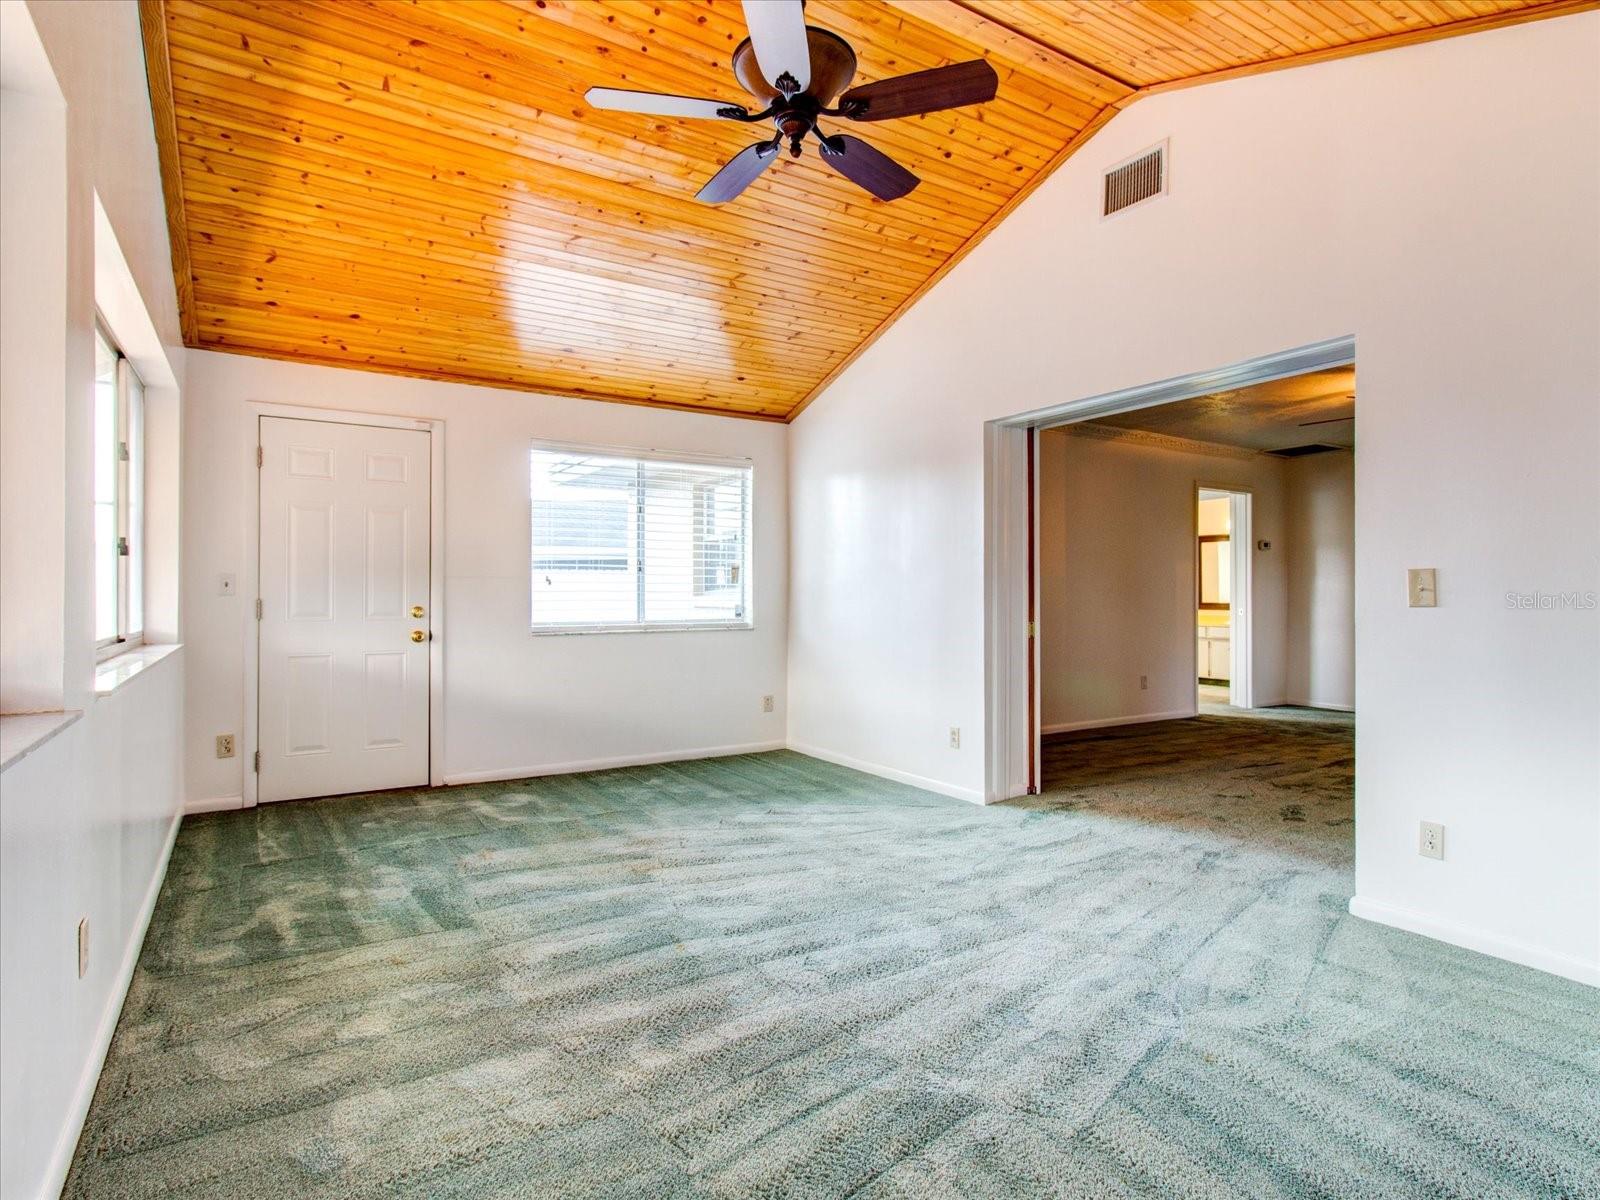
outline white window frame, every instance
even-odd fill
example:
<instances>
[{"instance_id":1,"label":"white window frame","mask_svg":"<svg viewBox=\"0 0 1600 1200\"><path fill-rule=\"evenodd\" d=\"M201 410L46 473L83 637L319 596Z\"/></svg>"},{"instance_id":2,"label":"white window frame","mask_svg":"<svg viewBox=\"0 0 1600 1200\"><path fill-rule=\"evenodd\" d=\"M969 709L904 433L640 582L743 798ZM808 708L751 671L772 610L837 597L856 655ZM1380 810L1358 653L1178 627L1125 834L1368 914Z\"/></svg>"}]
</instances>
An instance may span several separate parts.
<instances>
[{"instance_id":1,"label":"white window frame","mask_svg":"<svg viewBox=\"0 0 1600 1200\"><path fill-rule=\"evenodd\" d=\"M529 468L535 452L590 454L631 461L641 465L647 462L732 468L745 471L743 550L743 618L728 620L678 621L623 621L575 623L540 623L535 615L532 576L532 557L534 510L531 488L528 503L528 583L530 632L534 637L622 633L742 631L754 630L754 578L755 478L753 460L743 457L553 441L534 439L529 446ZM643 611L644 575L641 571L638 576L639 613Z\"/></svg>"},{"instance_id":2,"label":"white window frame","mask_svg":"<svg viewBox=\"0 0 1600 1200\"><path fill-rule=\"evenodd\" d=\"M116 533L119 543L116 583L117 605L116 634L96 640L96 662L102 661L141 646L144 640L143 621L137 629L131 628L131 596L133 585L143 588L144 548L144 529L134 529L132 513L136 509L142 519L145 510L144 497L139 495L137 506L133 502L134 469L131 434L135 418L130 380L140 384L138 452L143 457L144 385L111 330L97 313L96 331L116 357L115 376ZM132 579L132 563L136 549L140 565L140 579ZM99 565L97 561L94 571L94 586L98 597ZM144 474L142 461L138 475L139 487L143 488ZM96 443L93 452L97 457L103 448Z\"/></svg>"}]
</instances>

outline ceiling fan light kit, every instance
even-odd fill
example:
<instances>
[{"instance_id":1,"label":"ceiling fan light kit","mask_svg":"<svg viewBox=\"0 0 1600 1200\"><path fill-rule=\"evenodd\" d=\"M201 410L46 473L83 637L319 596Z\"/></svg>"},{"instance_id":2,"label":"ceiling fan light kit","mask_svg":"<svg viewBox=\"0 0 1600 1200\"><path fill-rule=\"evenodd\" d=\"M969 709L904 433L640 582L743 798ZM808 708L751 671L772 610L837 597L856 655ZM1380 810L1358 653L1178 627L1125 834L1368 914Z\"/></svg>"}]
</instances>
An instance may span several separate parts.
<instances>
[{"instance_id":1,"label":"ceiling fan light kit","mask_svg":"<svg viewBox=\"0 0 1600 1200\"><path fill-rule=\"evenodd\" d=\"M807 135L815 137L822 162L882 201L908 195L920 182L917 176L863 140L848 134L825 134L818 126L819 117L865 122L911 116L988 101L997 93L998 77L988 62L978 59L882 80L847 90L858 65L852 46L836 34L804 23L803 0L743 0L749 36L733 51L732 68L737 81L760 103L757 110L716 100L593 87L585 95L591 107L675 117L755 123L771 120L776 136L746 147L703 186L695 198L715 205L735 199L773 163L787 140L790 156L800 157Z\"/></svg>"}]
</instances>

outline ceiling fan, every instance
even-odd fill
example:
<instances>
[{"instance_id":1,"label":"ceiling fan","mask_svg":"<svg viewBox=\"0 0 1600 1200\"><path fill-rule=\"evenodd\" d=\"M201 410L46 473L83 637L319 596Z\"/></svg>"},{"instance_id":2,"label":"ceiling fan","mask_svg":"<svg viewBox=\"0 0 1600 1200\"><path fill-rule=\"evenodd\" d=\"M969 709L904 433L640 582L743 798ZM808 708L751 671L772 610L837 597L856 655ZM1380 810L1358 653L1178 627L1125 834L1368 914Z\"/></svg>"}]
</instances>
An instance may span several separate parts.
<instances>
[{"instance_id":1,"label":"ceiling fan","mask_svg":"<svg viewBox=\"0 0 1600 1200\"><path fill-rule=\"evenodd\" d=\"M732 69L739 83L763 105L758 111L712 99L597 87L586 92L587 103L596 108L673 117L715 119L749 123L772 120L777 135L747 147L722 167L696 195L702 203L721 204L736 198L776 160L787 138L791 155L799 158L806 134L815 136L824 163L881 200L893 200L908 194L921 182L916 175L857 137L847 134L823 134L817 124L819 116L866 122L916 115L988 101L995 96L999 80L991 65L981 59L921 71L844 90L855 74L857 59L851 46L837 34L805 24L802 0L742 0L749 35L733 52Z\"/></svg>"}]
</instances>

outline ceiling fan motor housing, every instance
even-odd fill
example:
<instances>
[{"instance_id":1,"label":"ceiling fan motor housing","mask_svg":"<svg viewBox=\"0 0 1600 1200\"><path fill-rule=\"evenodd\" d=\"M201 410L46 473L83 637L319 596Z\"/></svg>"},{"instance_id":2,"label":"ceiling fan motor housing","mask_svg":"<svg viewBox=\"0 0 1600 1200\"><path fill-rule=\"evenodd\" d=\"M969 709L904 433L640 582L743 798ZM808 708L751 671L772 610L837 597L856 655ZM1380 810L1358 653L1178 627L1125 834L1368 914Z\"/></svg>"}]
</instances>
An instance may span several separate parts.
<instances>
[{"instance_id":1,"label":"ceiling fan motor housing","mask_svg":"<svg viewBox=\"0 0 1600 1200\"><path fill-rule=\"evenodd\" d=\"M810 97L817 108L826 107L849 85L856 72L857 60L852 47L838 34L808 25L806 29L811 59L811 77L806 91L792 98ZM732 69L740 84L765 107L783 100L783 93L764 78L757 63L750 39L746 38L735 49L732 59Z\"/></svg>"}]
</instances>

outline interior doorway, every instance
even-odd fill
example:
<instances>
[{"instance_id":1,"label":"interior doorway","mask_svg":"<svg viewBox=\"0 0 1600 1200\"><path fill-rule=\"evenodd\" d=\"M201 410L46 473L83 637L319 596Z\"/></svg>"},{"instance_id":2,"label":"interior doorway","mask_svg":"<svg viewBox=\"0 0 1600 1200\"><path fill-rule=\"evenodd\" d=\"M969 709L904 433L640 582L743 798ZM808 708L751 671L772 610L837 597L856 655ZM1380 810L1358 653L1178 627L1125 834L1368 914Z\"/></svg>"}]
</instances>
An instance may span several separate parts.
<instances>
[{"instance_id":1,"label":"interior doorway","mask_svg":"<svg viewBox=\"0 0 1600 1200\"><path fill-rule=\"evenodd\" d=\"M1250 680L1251 646L1253 541L1251 537L1252 493L1243 489L1196 484L1195 495L1195 675L1197 712L1252 707Z\"/></svg>"},{"instance_id":2,"label":"interior doorway","mask_svg":"<svg viewBox=\"0 0 1600 1200\"><path fill-rule=\"evenodd\" d=\"M1283 470L1285 460L1326 451L1344 470L1346 526L1353 537L1353 439L1353 428L1354 340L1340 338L1222 368L1035 410L986 426L985 520L986 634L986 799L1019 797L1047 783L1042 763L1042 739L1077 730L1199 717L1200 683L1198 504L1202 489L1228 494L1227 711L1237 714L1296 703L1353 708L1353 601L1348 606L1347 636L1318 662L1347 657L1343 683L1324 671L1351 704L1289 698L1287 691ZM1132 446L1169 459L1203 451L1203 458L1168 467L1156 486L1111 489L1092 471L1074 470L1077 492L1040 502L1049 485L1051 448L1062 436L1103 461ZM1040 560L1040 542L1049 537L1051 514L1064 512L1100 526L1075 542L1069 568ZM1255 440L1232 445L1211 430L1243 404L1275 409L1254 431ZM1083 604L1067 622L1049 601L1052 572L1075 580ZM1353 553L1326 579L1352 595ZM1160 541L1161 564L1139 562L1129 549ZM1051 657L1068 644L1077 665L1063 674ZM1066 679L1067 709L1054 702L1053 685Z\"/></svg>"}]
</instances>

